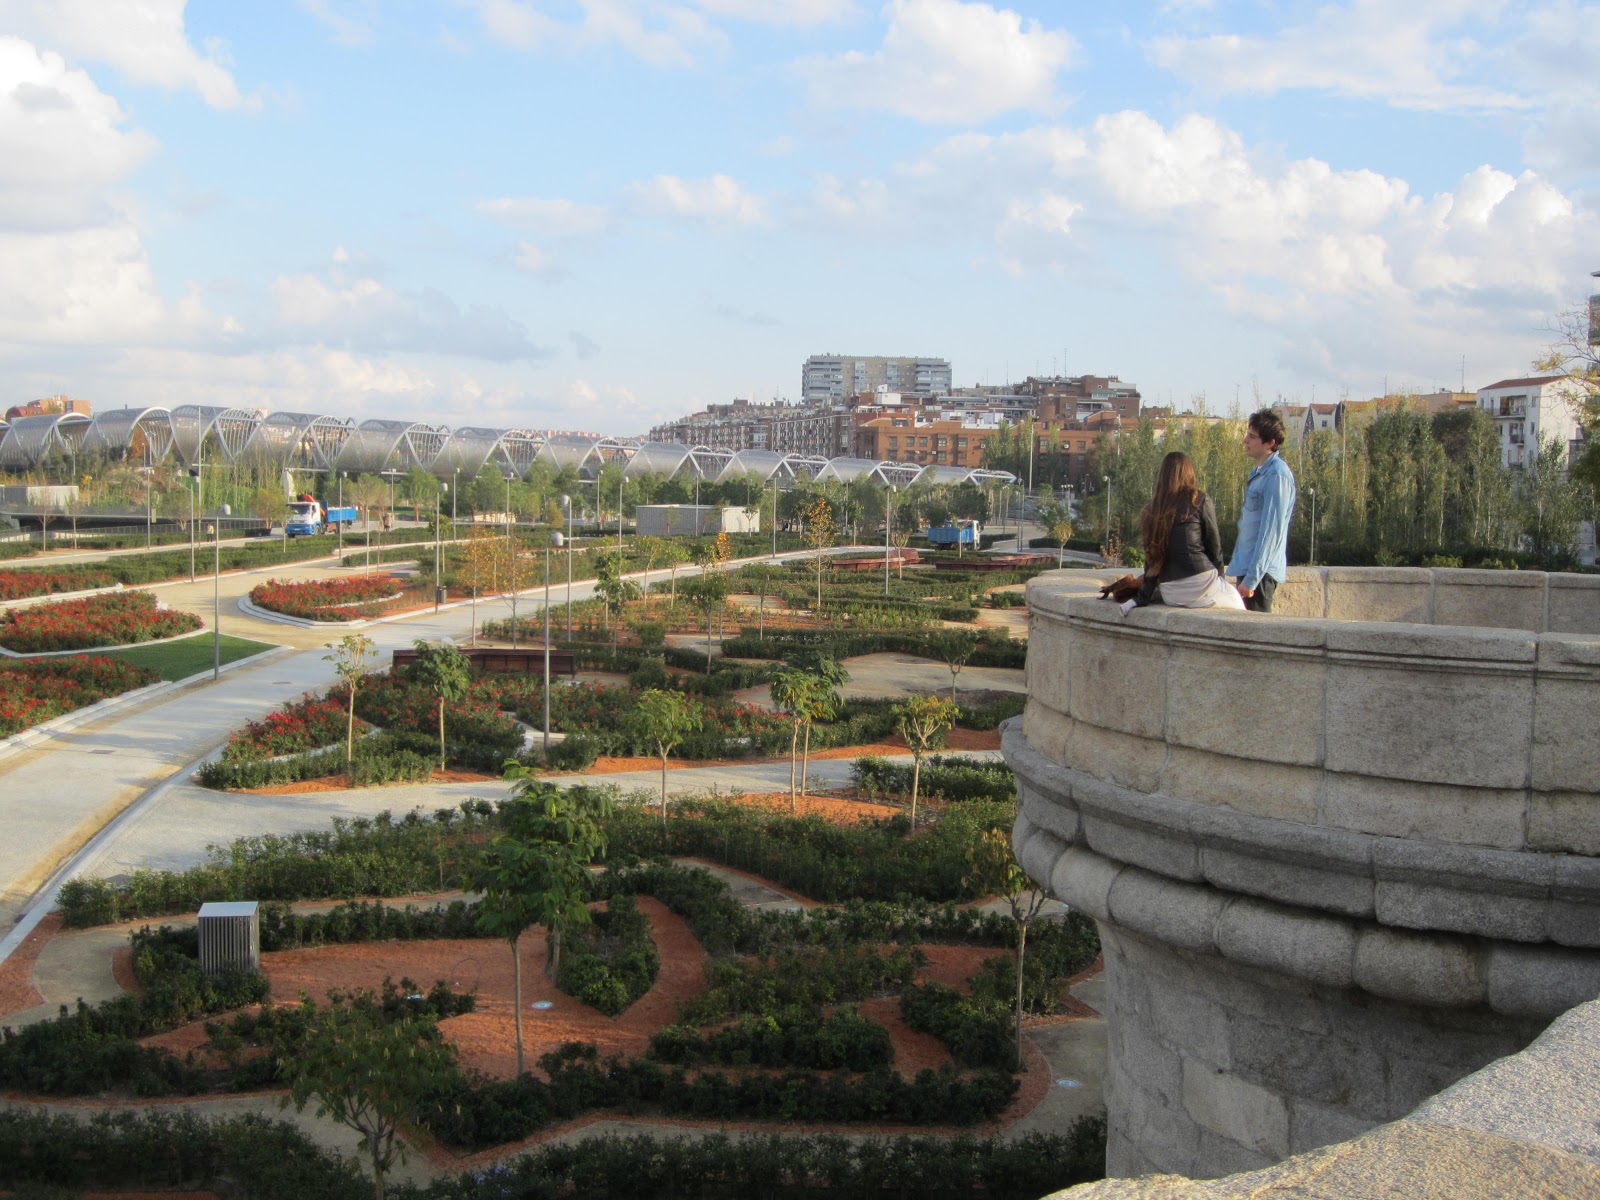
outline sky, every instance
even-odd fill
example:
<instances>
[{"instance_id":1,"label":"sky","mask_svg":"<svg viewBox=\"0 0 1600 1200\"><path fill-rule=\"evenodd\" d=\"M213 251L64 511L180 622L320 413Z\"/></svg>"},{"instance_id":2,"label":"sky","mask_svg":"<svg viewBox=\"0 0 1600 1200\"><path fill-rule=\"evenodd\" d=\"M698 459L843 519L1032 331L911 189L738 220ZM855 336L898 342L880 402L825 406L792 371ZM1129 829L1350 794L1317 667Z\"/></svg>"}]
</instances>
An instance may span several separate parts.
<instances>
[{"instance_id":1,"label":"sky","mask_svg":"<svg viewBox=\"0 0 1600 1200\"><path fill-rule=\"evenodd\" d=\"M482 426L644 434L652 424L736 397L797 399L808 354L942 356L961 386L1057 373L1119 375L1154 404L1230 408L1484 384L1529 372L1561 313L1584 300L1600 258L1600 4L1487 0L1119 4L866 0L0 0L0 408L61 391L102 408L196 403Z\"/></svg>"}]
</instances>

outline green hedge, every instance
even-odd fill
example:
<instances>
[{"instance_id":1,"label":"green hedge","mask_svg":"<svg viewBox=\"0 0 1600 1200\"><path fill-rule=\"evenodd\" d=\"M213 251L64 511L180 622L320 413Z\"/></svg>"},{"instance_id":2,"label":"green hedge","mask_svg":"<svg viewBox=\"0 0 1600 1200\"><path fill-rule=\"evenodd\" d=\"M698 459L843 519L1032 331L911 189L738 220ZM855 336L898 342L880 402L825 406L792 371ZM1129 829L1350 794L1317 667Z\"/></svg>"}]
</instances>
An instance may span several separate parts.
<instances>
[{"instance_id":1,"label":"green hedge","mask_svg":"<svg viewBox=\"0 0 1600 1200\"><path fill-rule=\"evenodd\" d=\"M606 1200L625 1195L632 1200L885 1200L913 1195L925 1200L1027 1200L1104 1176L1104 1119L1082 1118L1064 1135L1027 1134L1015 1139L958 1137L845 1138L835 1135L601 1136L547 1146L501 1163L438 1179L424 1188L391 1178L386 1189L391 1200ZM373 1185L353 1161L323 1149L292 1125L253 1114L217 1120L174 1108L93 1115L86 1120L34 1110L0 1110L0 1188L86 1190L212 1190L236 1200L370 1200Z\"/></svg>"},{"instance_id":2,"label":"green hedge","mask_svg":"<svg viewBox=\"0 0 1600 1200\"><path fill-rule=\"evenodd\" d=\"M269 760L241 762L211 761L202 766L193 777L200 786L220 790L250 789L348 774L351 787L364 787L399 782L426 781L438 764L438 742L423 735L407 733L375 733L357 740L347 769L343 745Z\"/></svg>"},{"instance_id":3,"label":"green hedge","mask_svg":"<svg viewBox=\"0 0 1600 1200\"><path fill-rule=\"evenodd\" d=\"M1003 762L934 755L923 759L918 786L922 795L939 797L951 801L986 800L999 803L1016 801L1016 783L1010 768ZM908 796L911 792L913 768L910 764L869 756L855 759L853 766L854 785L870 798L879 793Z\"/></svg>"},{"instance_id":4,"label":"green hedge","mask_svg":"<svg viewBox=\"0 0 1600 1200\"><path fill-rule=\"evenodd\" d=\"M1003 1003L987 998L968 997L943 984L932 982L909 988L901 994L900 1005L903 1018L909 1028L935 1036L949 1048L954 1059L963 1066L1011 1070L1016 1062L1016 1048L1013 1039L1014 1010Z\"/></svg>"},{"instance_id":5,"label":"green hedge","mask_svg":"<svg viewBox=\"0 0 1600 1200\"><path fill-rule=\"evenodd\" d=\"M649 1056L666 1064L696 1067L718 1066L778 1068L793 1067L827 1070L863 1071L890 1066L894 1053L892 1040L884 1026L851 1008L829 1015L795 1006L776 1013L742 1016L727 1025L703 1034L691 1024L676 1024L651 1036Z\"/></svg>"},{"instance_id":6,"label":"green hedge","mask_svg":"<svg viewBox=\"0 0 1600 1200\"><path fill-rule=\"evenodd\" d=\"M591 923L575 937L564 938L562 960L556 983L563 992L611 1017L616 1017L653 986L661 964L648 919L638 910L636 898L628 894L613 895L606 910L592 914Z\"/></svg>"},{"instance_id":7,"label":"green hedge","mask_svg":"<svg viewBox=\"0 0 1600 1200\"><path fill-rule=\"evenodd\" d=\"M924 634L883 631L773 631L758 640L753 630L745 626L738 637L727 639L722 646L723 654L730 658L787 659L809 651L837 660L872 653L902 653L942 661L937 645L938 632ZM1025 665L1027 649L1026 642L1009 639L1003 630L984 629L978 632L978 646L966 665L1021 668Z\"/></svg>"}]
</instances>

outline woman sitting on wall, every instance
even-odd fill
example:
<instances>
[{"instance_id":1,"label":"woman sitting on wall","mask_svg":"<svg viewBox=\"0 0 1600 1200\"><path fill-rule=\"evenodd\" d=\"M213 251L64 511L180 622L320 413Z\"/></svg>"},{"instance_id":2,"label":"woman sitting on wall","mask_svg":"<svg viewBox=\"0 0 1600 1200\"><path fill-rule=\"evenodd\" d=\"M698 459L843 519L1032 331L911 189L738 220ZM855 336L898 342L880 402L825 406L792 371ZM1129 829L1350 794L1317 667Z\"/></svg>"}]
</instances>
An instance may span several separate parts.
<instances>
[{"instance_id":1,"label":"woman sitting on wall","mask_svg":"<svg viewBox=\"0 0 1600 1200\"><path fill-rule=\"evenodd\" d=\"M1220 607L1242 610L1244 606L1237 590L1227 582L1215 512L1211 499L1198 489L1194 465L1187 454L1172 451L1163 460L1154 496L1140 515L1140 529L1146 569L1137 595L1120 605L1125 613L1135 607L1156 604L1190 608Z\"/></svg>"}]
</instances>

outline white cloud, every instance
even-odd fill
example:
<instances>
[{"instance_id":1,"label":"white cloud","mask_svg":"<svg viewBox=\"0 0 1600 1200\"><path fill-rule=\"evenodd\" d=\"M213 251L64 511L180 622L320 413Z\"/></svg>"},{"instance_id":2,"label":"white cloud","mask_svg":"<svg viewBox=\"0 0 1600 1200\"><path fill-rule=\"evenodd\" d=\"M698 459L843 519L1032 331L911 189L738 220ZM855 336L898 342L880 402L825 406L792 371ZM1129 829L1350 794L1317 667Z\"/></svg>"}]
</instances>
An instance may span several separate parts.
<instances>
[{"instance_id":1,"label":"white cloud","mask_svg":"<svg viewBox=\"0 0 1600 1200\"><path fill-rule=\"evenodd\" d=\"M339 44L350 46L365 46L373 43L378 15L378 0L350 0L340 5L333 0L295 0L298 6L330 30Z\"/></svg>"},{"instance_id":2,"label":"white cloud","mask_svg":"<svg viewBox=\"0 0 1600 1200\"><path fill-rule=\"evenodd\" d=\"M143 131L126 129L126 118L116 100L100 91L83 71L69 68L59 54L43 53L20 39L0 36L0 228L69 228L102 223L112 215L104 191L124 178L152 152L156 141Z\"/></svg>"},{"instance_id":3,"label":"white cloud","mask_svg":"<svg viewBox=\"0 0 1600 1200\"><path fill-rule=\"evenodd\" d=\"M822 106L880 108L927 123L978 124L1015 109L1047 111L1059 106L1054 77L1071 63L1077 46L1070 34L1044 29L1036 20L1024 20L1013 11L957 0L892 0L882 11L889 24L879 51L869 54L854 51L831 59L810 59L799 66L809 79L812 101Z\"/></svg>"},{"instance_id":4,"label":"white cloud","mask_svg":"<svg viewBox=\"0 0 1600 1200\"><path fill-rule=\"evenodd\" d=\"M539 246L528 242L518 242L513 260L518 269L545 282L557 282L565 276L566 272L564 265L547 251Z\"/></svg>"},{"instance_id":5,"label":"white cloud","mask_svg":"<svg viewBox=\"0 0 1600 1200\"><path fill-rule=\"evenodd\" d=\"M184 25L185 0L124 0L108 3L103 0L0 0L0 27L61 51L70 57L109 64L132 82L177 90L194 90L213 108L226 109L257 105L256 99L243 96L229 68L225 48L210 44L202 54L189 42Z\"/></svg>"},{"instance_id":6,"label":"white cloud","mask_svg":"<svg viewBox=\"0 0 1600 1200\"><path fill-rule=\"evenodd\" d=\"M613 215L606 206L580 204L569 200L526 197L499 197L478 202L475 207L479 213L518 227L546 236L596 234L606 232L612 224Z\"/></svg>"},{"instance_id":7,"label":"white cloud","mask_svg":"<svg viewBox=\"0 0 1600 1200\"><path fill-rule=\"evenodd\" d=\"M288 339L365 354L435 354L504 361L546 358L552 351L530 341L527 328L496 307L476 305L464 309L432 287L402 294L369 277L326 282L312 274L275 279L271 289L276 308L277 330Z\"/></svg>"},{"instance_id":8,"label":"white cloud","mask_svg":"<svg viewBox=\"0 0 1600 1200\"><path fill-rule=\"evenodd\" d=\"M1525 107L1528 102L1520 92L1484 70L1493 52L1461 28L1494 17L1503 6L1498 0L1414 0L1402 5L1389 0L1358 0L1319 7L1308 22L1265 35L1214 34L1202 37L1157 38L1149 47L1151 60L1210 93L1247 92L1269 94L1288 88L1325 89L1405 107L1428 109L1496 109ZM1479 74L1496 82L1473 82Z\"/></svg>"},{"instance_id":9,"label":"white cloud","mask_svg":"<svg viewBox=\"0 0 1600 1200\"><path fill-rule=\"evenodd\" d=\"M574 21L557 21L529 0L468 0L477 10L487 33L497 41L527 51L551 50L571 53L615 45L658 67L683 67L693 64L696 52L704 47L723 48L727 41L695 7L649 0L578 0L579 18Z\"/></svg>"},{"instance_id":10,"label":"white cloud","mask_svg":"<svg viewBox=\"0 0 1600 1200\"><path fill-rule=\"evenodd\" d=\"M806 26L836 22L854 15L856 8L854 0L698 0L698 7L708 13L732 17L758 23L793 26Z\"/></svg>"},{"instance_id":11,"label":"white cloud","mask_svg":"<svg viewBox=\"0 0 1600 1200\"><path fill-rule=\"evenodd\" d=\"M631 185L628 190L641 212L697 221L714 226L751 226L765 224L767 219L763 203L729 176L718 174L705 179L687 180L671 175L658 175L648 182Z\"/></svg>"}]
</instances>

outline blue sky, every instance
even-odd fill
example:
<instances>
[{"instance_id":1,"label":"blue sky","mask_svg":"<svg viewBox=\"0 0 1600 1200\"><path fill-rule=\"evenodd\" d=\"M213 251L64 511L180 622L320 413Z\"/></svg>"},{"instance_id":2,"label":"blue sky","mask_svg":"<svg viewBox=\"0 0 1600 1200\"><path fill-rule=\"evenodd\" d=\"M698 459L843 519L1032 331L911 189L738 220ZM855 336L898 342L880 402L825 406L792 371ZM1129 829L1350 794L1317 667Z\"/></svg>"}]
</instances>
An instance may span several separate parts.
<instances>
[{"instance_id":1,"label":"blue sky","mask_svg":"<svg viewBox=\"0 0 1600 1200\"><path fill-rule=\"evenodd\" d=\"M796 397L802 360L812 352L945 356L961 385L1054 371L1119 374L1156 403L1250 406L1252 399L1366 397L1383 387L1477 386L1526 371L1599 266L1600 5L1484 0L1332 3L986 4L947 0L308 0L0 2L0 403L61 391L106 406L195 403L628 434L714 401Z\"/></svg>"}]
</instances>

